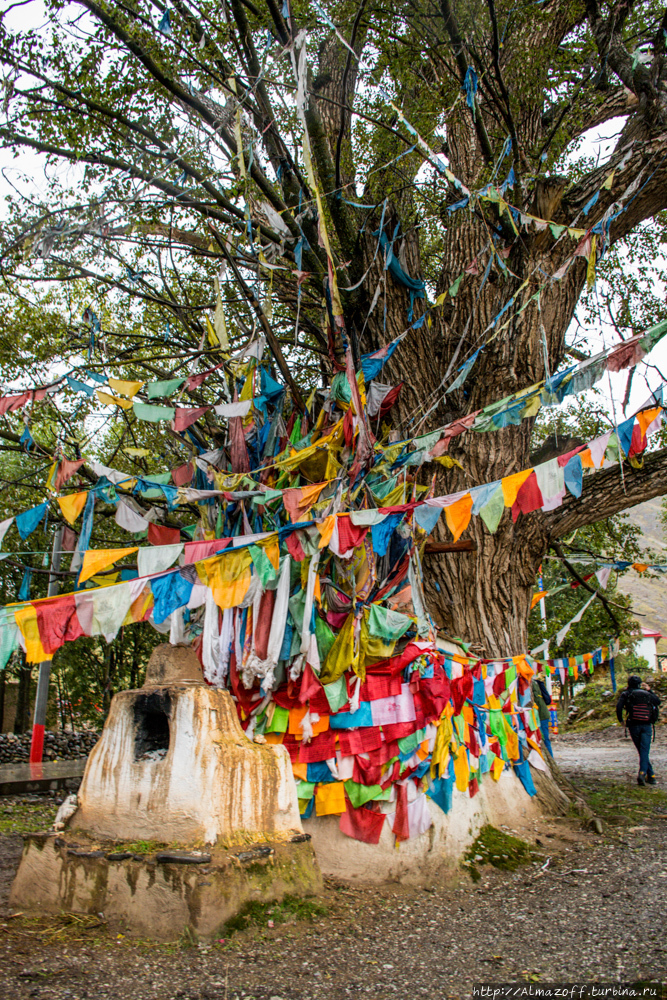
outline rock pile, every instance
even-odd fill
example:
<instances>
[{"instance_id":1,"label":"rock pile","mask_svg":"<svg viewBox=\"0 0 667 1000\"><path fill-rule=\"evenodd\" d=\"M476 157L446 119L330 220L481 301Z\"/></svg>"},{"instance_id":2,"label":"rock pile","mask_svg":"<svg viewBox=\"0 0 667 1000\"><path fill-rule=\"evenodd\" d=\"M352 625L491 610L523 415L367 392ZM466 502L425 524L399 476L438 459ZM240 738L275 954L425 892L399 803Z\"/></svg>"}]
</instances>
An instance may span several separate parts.
<instances>
[{"instance_id":1,"label":"rock pile","mask_svg":"<svg viewBox=\"0 0 667 1000\"><path fill-rule=\"evenodd\" d=\"M67 732L45 732L43 760L66 760L86 758L99 738L99 733L91 730L85 730L77 733ZM0 764L6 764L27 762L29 758L31 741L31 732L18 735L4 733L0 734Z\"/></svg>"}]
</instances>

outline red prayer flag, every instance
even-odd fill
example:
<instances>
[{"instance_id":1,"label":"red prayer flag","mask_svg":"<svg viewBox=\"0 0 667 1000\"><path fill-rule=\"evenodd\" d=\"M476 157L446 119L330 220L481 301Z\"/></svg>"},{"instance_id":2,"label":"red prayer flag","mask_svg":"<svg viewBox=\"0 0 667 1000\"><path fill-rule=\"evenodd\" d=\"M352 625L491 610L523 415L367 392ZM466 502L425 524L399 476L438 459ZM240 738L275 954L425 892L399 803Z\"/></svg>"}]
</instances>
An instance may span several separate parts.
<instances>
[{"instance_id":1,"label":"red prayer flag","mask_svg":"<svg viewBox=\"0 0 667 1000\"><path fill-rule=\"evenodd\" d=\"M197 408L189 408L181 407L176 409L174 420L174 430L177 432L182 432L194 423L211 408L209 405Z\"/></svg>"},{"instance_id":2,"label":"red prayer flag","mask_svg":"<svg viewBox=\"0 0 667 1000\"><path fill-rule=\"evenodd\" d=\"M225 363L221 361L221 363L206 371L196 375L192 375L187 378L185 384L186 389L190 391L201 386L208 376L220 368Z\"/></svg>"},{"instance_id":3,"label":"red prayer flag","mask_svg":"<svg viewBox=\"0 0 667 1000\"><path fill-rule=\"evenodd\" d=\"M180 540L180 529L159 525L149 522L148 531L148 540L150 544L157 546L171 544L177 544Z\"/></svg>"},{"instance_id":4,"label":"red prayer flag","mask_svg":"<svg viewBox=\"0 0 667 1000\"><path fill-rule=\"evenodd\" d=\"M514 504L512 507L512 515L513 521L516 521L520 513L527 514L541 508L544 502L538 483L535 471L534 470L521 486L519 490Z\"/></svg>"},{"instance_id":5,"label":"red prayer flag","mask_svg":"<svg viewBox=\"0 0 667 1000\"><path fill-rule=\"evenodd\" d=\"M310 699L317 695L321 687L321 684L314 672L310 664L307 662L303 672L299 696L299 701L303 704Z\"/></svg>"},{"instance_id":6,"label":"red prayer flag","mask_svg":"<svg viewBox=\"0 0 667 1000\"><path fill-rule=\"evenodd\" d=\"M380 406L377 420L384 418L394 405L402 389L404 383L401 382L391 389L384 398Z\"/></svg>"},{"instance_id":7,"label":"red prayer flag","mask_svg":"<svg viewBox=\"0 0 667 1000\"><path fill-rule=\"evenodd\" d=\"M84 463L84 459L69 461L71 460L62 459L59 464L56 474L55 481L55 489L58 493L63 486L71 477Z\"/></svg>"},{"instance_id":8,"label":"red prayer flag","mask_svg":"<svg viewBox=\"0 0 667 1000\"><path fill-rule=\"evenodd\" d=\"M369 844L378 844L380 839L385 820L384 814L365 807L355 809L346 799L346 812L341 815L339 825L341 832L351 838Z\"/></svg>"},{"instance_id":9,"label":"red prayer flag","mask_svg":"<svg viewBox=\"0 0 667 1000\"><path fill-rule=\"evenodd\" d=\"M174 485L181 487L188 485L191 483L193 475L193 462L188 462L172 470L171 474Z\"/></svg>"},{"instance_id":10,"label":"red prayer flag","mask_svg":"<svg viewBox=\"0 0 667 1000\"><path fill-rule=\"evenodd\" d=\"M77 617L74 594L67 594L50 601L34 602L33 606L36 611L40 640L46 653L51 655L65 643L77 639L85 634Z\"/></svg>"}]
</instances>

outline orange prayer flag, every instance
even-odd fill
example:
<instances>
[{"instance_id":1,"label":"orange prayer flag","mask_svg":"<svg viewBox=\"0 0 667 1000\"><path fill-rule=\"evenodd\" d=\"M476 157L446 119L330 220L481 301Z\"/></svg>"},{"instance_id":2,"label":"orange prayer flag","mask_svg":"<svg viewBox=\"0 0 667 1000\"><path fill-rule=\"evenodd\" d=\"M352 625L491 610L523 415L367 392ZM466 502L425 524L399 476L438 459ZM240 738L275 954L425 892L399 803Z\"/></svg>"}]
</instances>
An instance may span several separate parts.
<instances>
[{"instance_id":1,"label":"orange prayer flag","mask_svg":"<svg viewBox=\"0 0 667 1000\"><path fill-rule=\"evenodd\" d=\"M335 528L337 515L332 514L316 525L321 537L318 543L318 548L323 548L329 545Z\"/></svg>"},{"instance_id":2,"label":"orange prayer flag","mask_svg":"<svg viewBox=\"0 0 667 1000\"><path fill-rule=\"evenodd\" d=\"M530 610L532 610L541 599L547 594L547 590L542 590L533 594L531 601Z\"/></svg>"},{"instance_id":3,"label":"orange prayer flag","mask_svg":"<svg viewBox=\"0 0 667 1000\"><path fill-rule=\"evenodd\" d=\"M94 550L90 549L85 552L79 579L80 582L84 582L102 570L112 565L117 561L127 555L134 553L138 551L138 545L130 548Z\"/></svg>"},{"instance_id":4,"label":"orange prayer flag","mask_svg":"<svg viewBox=\"0 0 667 1000\"><path fill-rule=\"evenodd\" d=\"M650 409L644 410L636 414L636 419L640 426L642 437L645 437L647 429L661 411L662 407L655 407Z\"/></svg>"},{"instance_id":5,"label":"orange prayer flag","mask_svg":"<svg viewBox=\"0 0 667 1000\"><path fill-rule=\"evenodd\" d=\"M57 498L63 515L69 524L74 524L85 505L88 495L88 491L83 491L78 493L72 494Z\"/></svg>"},{"instance_id":6,"label":"orange prayer flag","mask_svg":"<svg viewBox=\"0 0 667 1000\"><path fill-rule=\"evenodd\" d=\"M515 502L519 491L521 487L534 470L531 468L514 474L501 479L501 484L505 506L511 508Z\"/></svg>"},{"instance_id":7,"label":"orange prayer flag","mask_svg":"<svg viewBox=\"0 0 667 1000\"><path fill-rule=\"evenodd\" d=\"M514 657L514 663L518 672L525 680L530 681L534 673L534 671L524 656Z\"/></svg>"},{"instance_id":8,"label":"orange prayer flag","mask_svg":"<svg viewBox=\"0 0 667 1000\"><path fill-rule=\"evenodd\" d=\"M590 448L587 448L582 451L579 454L583 468L595 468L595 466Z\"/></svg>"},{"instance_id":9,"label":"orange prayer flag","mask_svg":"<svg viewBox=\"0 0 667 1000\"><path fill-rule=\"evenodd\" d=\"M452 533L455 542L457 541L470 522L473 504L472 496L468 493L463 497L449 506L444 508L445 516L447 525Z\"/></svg>"},{"instance_id":10,"label":"orange prayer flag","mask_svg":"<svg viewBox=\"0 0 667 1000\"><path fill-rule=\"evenodd\" d=\"M633 569L640 573L646 572L649 568L647 564L637 562L633 564Z\"/></svg>"}]
</instances>

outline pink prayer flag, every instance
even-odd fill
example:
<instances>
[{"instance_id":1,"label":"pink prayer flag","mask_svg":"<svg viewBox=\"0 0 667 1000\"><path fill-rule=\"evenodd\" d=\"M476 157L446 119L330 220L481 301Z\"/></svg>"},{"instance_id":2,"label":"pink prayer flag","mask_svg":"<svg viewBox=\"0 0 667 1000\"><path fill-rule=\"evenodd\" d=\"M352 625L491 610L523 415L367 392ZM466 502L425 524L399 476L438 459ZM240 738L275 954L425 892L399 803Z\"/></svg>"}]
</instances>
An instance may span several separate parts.
<instances>
[{"instance_id":1,"label":"pink prayer flag","mask_svg":"<svg viewBox=\"0 0 667 1000\"><path fill-rule=\"evenodd\" d=\"M211 408L210 406L195 408L176 408L174 423L174 431L181 432L193 424Z\"/></svg>"}]
</instances>

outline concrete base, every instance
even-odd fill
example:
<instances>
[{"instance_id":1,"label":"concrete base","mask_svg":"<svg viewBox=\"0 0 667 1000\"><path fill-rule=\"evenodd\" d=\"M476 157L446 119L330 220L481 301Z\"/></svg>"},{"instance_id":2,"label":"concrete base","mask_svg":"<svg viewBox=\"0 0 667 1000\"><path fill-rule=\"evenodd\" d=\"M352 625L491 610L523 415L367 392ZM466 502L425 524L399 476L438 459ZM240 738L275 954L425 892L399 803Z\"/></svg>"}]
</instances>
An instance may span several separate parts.
<instances>
[{"instance_id":1,"label":"concrete base","mask_svg":"<svg viewBox=\"0 0 667 1000\"><path fill-rule=\"evenodd\" d=\"M504 825L528 835L533 829L534 823L543 821L545 815L564 814L569 808L569 801L550 778L532 770L538 795L530 798L513 771L504 771L497 782L487 775L474 799L454 789L451 810L446 814L430 799L428 803L433 822L431 828L421 835L395 846L395 838L386 822L378 845L369 845L349 838L340 832L338 816L317 817L303 822L304 829L311 835L319 866L324 876L367 883L399 881L405 884L426 884L447 877L447 872L460 874L459 864L462 855L485 824L499 826Z\"/></svg>"},{"instance_id":2,"label":"concrete base","mask_svg":"<svg viewBox=\"0 0 667 1000\"><path fill-rule=\"evenodd\" d=\"M132 852L137 845L86 840L79 835L38 834L26 836L22 859L10 894L10 905L25 912L44 913L74 912L86 914L102 913L113 930L173 942L185 932L204 940L226 937L224 925L249 902L277 902L286 895L305 897L321 892L322 884L309 837L301 833L282 840L262 840L229 849L170 849L145 855Z\"/></svg>"}]
</instances>

